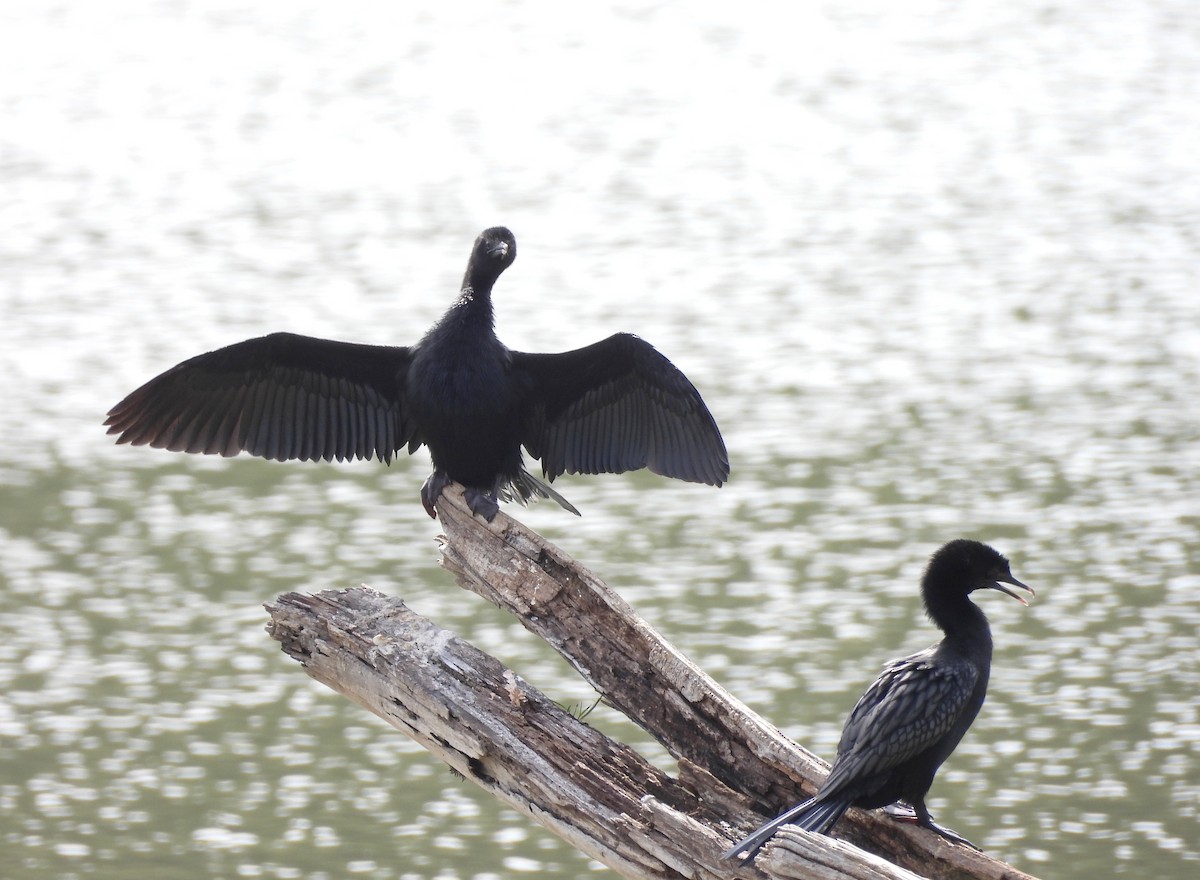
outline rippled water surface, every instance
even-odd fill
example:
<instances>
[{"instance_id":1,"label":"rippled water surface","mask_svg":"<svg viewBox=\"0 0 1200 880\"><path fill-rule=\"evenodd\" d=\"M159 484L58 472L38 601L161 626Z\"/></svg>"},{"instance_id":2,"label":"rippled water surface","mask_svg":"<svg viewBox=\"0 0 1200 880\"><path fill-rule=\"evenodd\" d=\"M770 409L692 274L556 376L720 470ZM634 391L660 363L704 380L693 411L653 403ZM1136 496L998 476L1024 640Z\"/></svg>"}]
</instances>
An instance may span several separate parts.
<instances>
[{"instance_id":1,"label":"rippled water surface","mask_svg":"<svg viewBox=\"0 0 1200 880\"><path fill-rule=\"evenodd\" d=\"M6 431L0 461L0 876L15 878L573 877L601 868L460 780L370 715L309 681L264 633L262 603L283 592L371 583L495 654L562 702L590 702L590 691L550 651L438 569L434 525L416 500L428 457L341 466L198 458L113 446L99 425L107 408L142 381L189 355L277 329L375 343L412 343L453 297L473 235L500 222L517 232L521 256L497 287L498 332L513 348L557 351L632 329L666 352L699 386L726 433L735 478L720 492L639 474L559 481L584 518L543 505L518 515L599 572L684 651L796 739L831 757L844 715L883 661L934 640L915 593L924 559L944 540L966 534L995 544L1039 593L1032 608L985 595L998 646L989 703L931 793L940 819L1029 872L1055 878L1194 876L1200 856L1200 503L1200 22L1191 2L813 3L785 13L776 2L561 5L557 3L11 2L0 7L0 363ZM644 735L602 707L594 722L661 757Z\"/></svg>"}]
</instances>

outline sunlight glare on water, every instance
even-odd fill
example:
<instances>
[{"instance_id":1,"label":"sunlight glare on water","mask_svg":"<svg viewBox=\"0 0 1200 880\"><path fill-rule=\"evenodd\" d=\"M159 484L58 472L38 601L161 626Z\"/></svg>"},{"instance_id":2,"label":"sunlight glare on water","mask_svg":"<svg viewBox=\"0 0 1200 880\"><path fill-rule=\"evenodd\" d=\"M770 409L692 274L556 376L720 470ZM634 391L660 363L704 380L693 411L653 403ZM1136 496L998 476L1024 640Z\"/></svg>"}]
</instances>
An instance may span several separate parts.
<instances>
[{"instance_id":1,"label":"sunlight glare on water","mask_svg":"<svg viewBox=\"0 0 1200 880\"><path fill-rule=\"evenodd\" d=\"M379 344L412 344L453 298L473 236L496 223L516 231L520 257L496 287L498 333L523 351L567 350L625 329L652 341L693 379L723 427L734 475L720 491L637 474L559 480L581 520L549 505L514 512L614 585L652 624L747 703L820 755L832 757L845 714L883 662L934 640L915 593L925 559L942 541L965 535L995 544L1039 595L1030 609L986 595L997 650L988 704L930 793L934 814L996 855L1045 878L1191 877L1200 856L1196 771L1200 740L1200 485L1200 176L1200 35L1188 2L950 3L685 4L569 6L538 0L509 4L118 1L48 5L27 0L0 8L0 364L8 426L0 463L0 876L163 878L575 877L601 868L444 770L415 745L306 677L263 631L263 603L284 592L372 584L498 657L562 703L591 703L592 693L552 652L437 568L436 532L417 500L429 458L335 465L209 459L114 446L99 424L123 394L186 356L277 330ZM601 706L588 721L664 760L643 732Z\"/></svg>"}]
</instances>

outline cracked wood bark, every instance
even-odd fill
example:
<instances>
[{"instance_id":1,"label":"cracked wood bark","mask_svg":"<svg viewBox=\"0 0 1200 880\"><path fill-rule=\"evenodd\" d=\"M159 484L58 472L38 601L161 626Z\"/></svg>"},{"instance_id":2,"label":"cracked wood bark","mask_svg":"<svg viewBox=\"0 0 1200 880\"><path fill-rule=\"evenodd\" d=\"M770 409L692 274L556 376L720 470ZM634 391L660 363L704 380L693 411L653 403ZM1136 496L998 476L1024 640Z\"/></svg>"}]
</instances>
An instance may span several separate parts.
<instances>
[{"instance_id":1,"label":"cracked wood bark","mask_svg":"<svg viewBox=\"0 0 1200 880\"><path fill-rule=\"evenodd\" d=\"M445 537L442 563L464 586L514 614L529 629L557 649L604 698L657 738L680 763L678 780L658 771L632 751L577 721L494 660L409 611L401 602L364 589L307 597L290 593L269 607L272 633L315 679L341 692L404 731L465 776L549 828L577 848L627 877L746 877L865 878L913 877L904 867L926 878L1028 879L1011 866L873 812L851 810L838 826L838 835L863 847L784 828L750 868L716 859L742 833L812 792L827 766L739 703L652 629L593 574L529 529L502 513L490 524L470 515L456 486L437 502ZM899 869L862 851L882 854Z\"/></svg>"}]
</instances>

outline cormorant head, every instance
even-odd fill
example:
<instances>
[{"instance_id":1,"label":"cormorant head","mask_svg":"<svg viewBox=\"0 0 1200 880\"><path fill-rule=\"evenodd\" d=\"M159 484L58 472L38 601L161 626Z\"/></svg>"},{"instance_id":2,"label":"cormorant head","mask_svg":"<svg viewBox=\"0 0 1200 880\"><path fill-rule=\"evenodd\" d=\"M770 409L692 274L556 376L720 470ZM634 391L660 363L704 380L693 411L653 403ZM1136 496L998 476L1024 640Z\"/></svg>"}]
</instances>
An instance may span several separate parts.
<instances>
[{"instance_id":1,"label":"cormorant head","mask_svg":"<svg viewBox=\"0 0 1200 880\"><path fill-rule=\"evenodd\" d=\"M1016 579L1011 573L1009 561L995 549L980 542L967 539L957 539L942 546L933 556L926 571L925 582L928 587L946 592L959 591L964 595L979 589L994 589L1008 595L1027 606L1029 601L1012 589L1008 585L1027 591L1031 597L1035 595L1034 590Z\"/></svg>"},{"instance_id":2,"label":"cormorant head","mask_svg":"<svg viewBox=\"0 0 1200 880\"><path fill-rule=\"evenodd\" d=\"M490 297L492 286L503 271L516 259L516 244L514 235L506 227L493 227L482 231L475 241L463 280L463 302L474 301L477 294L486 299Z\"/></svg>"},{"instance_id":3,"label":"cormorant head","mask_svg":"<svg viewBox=\"0 0 1200 880\"><path fill-rule=\"evenodd\" d=\"M483 231L476 240L473 251L472 258L479 266L490 265L496 266L496 272L497 276L515 260L516 254L516 245L515 238L510 230L505 227L490 227Z\"/></svg>"}]
</instances>

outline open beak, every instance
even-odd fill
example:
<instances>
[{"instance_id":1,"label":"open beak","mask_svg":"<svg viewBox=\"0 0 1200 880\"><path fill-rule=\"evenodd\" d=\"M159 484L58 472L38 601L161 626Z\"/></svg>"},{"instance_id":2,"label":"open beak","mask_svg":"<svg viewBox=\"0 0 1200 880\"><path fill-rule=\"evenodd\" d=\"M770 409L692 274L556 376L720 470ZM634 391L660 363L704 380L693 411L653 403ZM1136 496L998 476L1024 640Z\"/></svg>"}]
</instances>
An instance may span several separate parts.
<instances>
[{"instance_id":1,"label":"open beak","mask_svg":"<svg viewBox=\"0 0 1200 880\"><path fill-rule=\"evenodd\" d=\"M1023 596L1003 585L1008 584L1019 588L1028 592L1031 598L1035 596L1035 592L1033 588L1022 583L1010 575L1007 576L998 578L997 582L992 584L991 587L1008 595L1015 599L1023 605L1028 607L1029 603Z\"/></svg>"}]
</instances>

